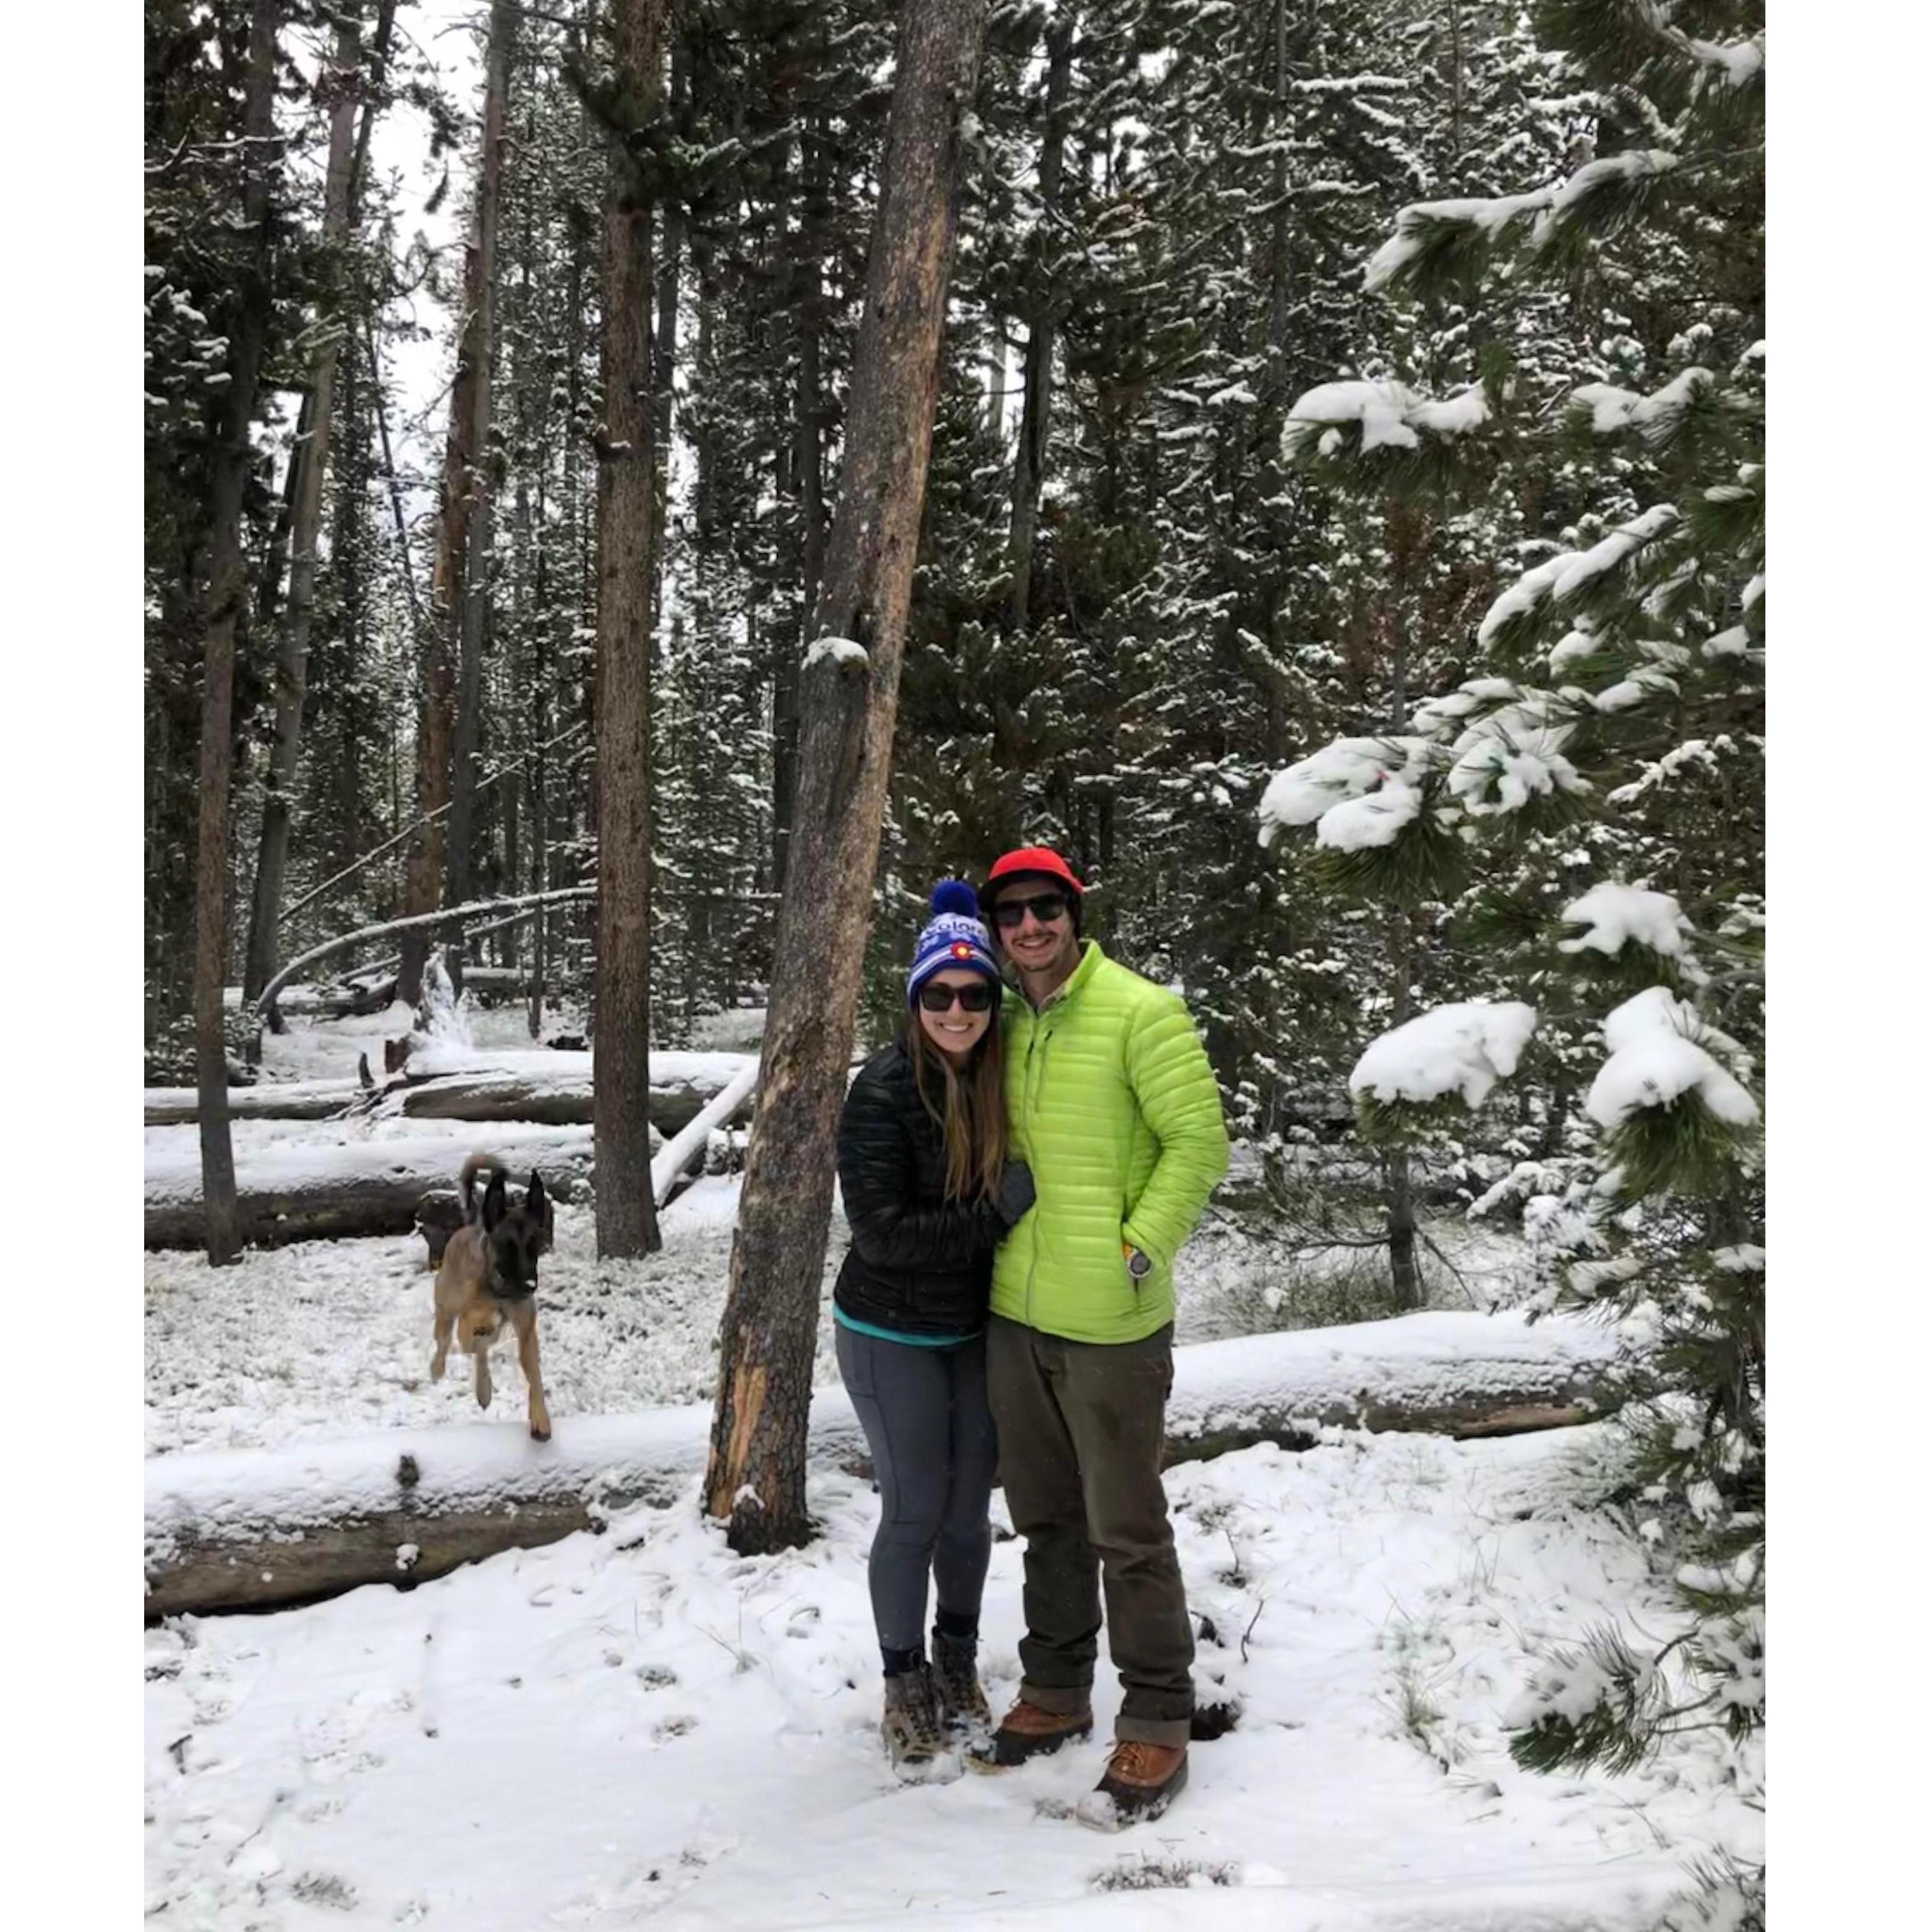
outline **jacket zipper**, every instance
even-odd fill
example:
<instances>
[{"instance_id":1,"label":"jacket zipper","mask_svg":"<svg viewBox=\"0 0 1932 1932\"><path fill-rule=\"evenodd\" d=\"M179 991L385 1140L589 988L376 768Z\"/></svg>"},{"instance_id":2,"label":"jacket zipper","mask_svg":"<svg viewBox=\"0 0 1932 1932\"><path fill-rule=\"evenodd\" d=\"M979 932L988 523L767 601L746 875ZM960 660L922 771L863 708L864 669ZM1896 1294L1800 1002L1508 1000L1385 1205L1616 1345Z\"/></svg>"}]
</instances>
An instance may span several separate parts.
<instances>
[{"instance_id":1,"label":"jacket zipper","mask_svg":"<svg viewBox=\"0 0 1932 1932\"><path fill-rule=\"evenodd\" d=\"M1037 1114L1034 1064L1034 1049L1036 1044L1040 1051L1040 1071L1042 1078L1046 1050L1051 1035L1037 1020L1029 1037L1025 1073L1024 1090L1030 1153L1034 1145L1033 1130ZM1023 1304L1026 1325L1031 1328L1031 1302L1038 1258L1037 1225L1036 1228L1029 1263L1029 1272Z\"/></svg>"}]
</instances>

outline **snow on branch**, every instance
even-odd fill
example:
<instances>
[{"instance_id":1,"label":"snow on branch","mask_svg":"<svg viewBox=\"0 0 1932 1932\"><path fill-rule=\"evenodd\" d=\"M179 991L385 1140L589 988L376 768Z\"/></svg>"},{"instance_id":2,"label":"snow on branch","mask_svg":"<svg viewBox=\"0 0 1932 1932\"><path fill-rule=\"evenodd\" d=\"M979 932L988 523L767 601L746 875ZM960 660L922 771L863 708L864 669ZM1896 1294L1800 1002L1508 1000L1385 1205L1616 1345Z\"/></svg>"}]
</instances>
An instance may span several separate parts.
<instances>
[{"instance_id":1,"label":"snow on branch","mask_svg":"<svg viewBox=\"0 0 1932 1932\"><path fill-rule=\"evenodd\" d=\"M1480 1106L1498 1079L1513 1074L1538 1021L1537 1009L1526 1003L1472 1001L1448 1004L1424 1012L1382 1035L1366 1049L1348 1078L1350 1092L1386 1103L1400 1102L1425 1104L1457 1093L1472 1110Z\"/></svg>"},{"instance_id":2,"label":"snow on branch","mask_svg":"<svg viewBox=\"0 0 1932 1932\"><path fill-rule=\"evenodd\" d=\"M1292 462L1303 458L1312 442L1322 455L1334 454L1342 446L1344 426L1354 423L1360 425L1360 453L1365 454L1382 446L1413 449L1421 446L1418 431L1450 438L1480 429L1490 417L1489 403L1480 384L1446 398L1430 399L1392 380L1340 381L1322 385L1305 392L1292 405L1282 436L1284 458Z\"/></svg>"},{"instance_id":3,"label":"snow on branch","mask_svg":"<svg viewBox=\"0 0 1932 1932\"><path fill-rule=\"evenodd\" d=\"M1682 424L1693 401L1714 386L1717 378L1709 369L1694 365L1684 369L1661 388L1648 397L1608 383L1595 382L1582 386L1572 392L1572 403L1590 410L1592 430L1600 436L1631 428L1654 447L1669 442Z\"/></svg>"},{"instance_id":4,"label":"snow on branch","mask_svg":"<svg viewBox=\"0 0 1932 1932\"><path fill-rule=\"evenodd\" d=\"M1572 600L1606 573L1619 568L1634 555L1676 526L1682 519L1675 506L1660 502L1616 529L1587 550L1560 552L1534 567L1495 599L1478 628L1478 643L1486 646L1508 626L1536 615L1546 603L1562 604Z\"/></svg>"},{"instance_id":5,"label":"snow on branch","mask_svg":"<svg viewBox=\"0 0 1932 1932\"><path fill-rule=\"evenodd\" d=\"M1676 959L1684 955L1684 936L1692 930L1674 896L1610 881L1600 883L1563 908L1562 922L1588 928L1582 935L1558 942L1558 950L1572 954L1588 949L1610 956L1617 955L1627 941L1634 941L1661 956Z\"/></svg>"},{"instance_id":6,"label":"snow on branch","mask_svg":"<svg viewBox=\"0 0 1932 1932\"><path fill-rule=\"evenodd\" d=\"M1715 1118L1732 1126L1751 1127L1760 1118L1758 1106L1741 1083L1700 1042L1721 1039L1702 1028L1693 1008L1661 986L1648 988L1613 1010L1604 1021L1602 1030L1610 1054L1598 1072L1586 1102L1586 1112L1603 1126L1612 1129L1640 1109L1669 1107L1687 1094L1695 1093Z\"/></svg>"},{"instance_id":7,"label":"snow on branch","mask_svg":"<svg viewBox=\"0 0 1932 1932\"><path fill-rule=\"evenodd\" d=\"M1257 808L1262 825L1258 839L1264 848L1270 846L1283 828L1317 824L1318 842L1345 849L1389 844L1420 808L1419 783L1435 755L1427 740L1414 737L1340 740L1274 775ZM1374 812L1348 812L1347 808L1372 796L1384 801Z\"/></svg>"},{"instance_id":8,"label":"snow on branch","mask_svg":"<svg viewBox=\"0 0 1932 1932\"><path fill-rule=\"evenodd\" d=\"M1398 211L1394 234L1369 259L1364 284L1369 292L1422 294L1448 282L1474 279L1500 248L1526 244L1533 250L1550 250L1570 242L1580 232L1605 232L1640 212L1660 179L1678 166L1678 156L1664 149L1633 149L1586 164L1565 180L1522 194L1496 197L1460 198L1410 204Z\"/></svg>"},{"instance_id":9,"label":"snow on branch","mask_svg":"<svg viewBox=\"0 0 1932 1932\"><path fill-rule=\"evenodd\" d=\"M1372 256L1365 271L1365 288L1370 292L1382 291L1398 280L1409 276L1430 256L1485 248L1496 242L1513 224L1538 216L1550 206L1557 190L1552 185L1526 193L1500 197L1454 199L1405 206L1397 214L1395 233Z\"/></svg>"}]
</instances>

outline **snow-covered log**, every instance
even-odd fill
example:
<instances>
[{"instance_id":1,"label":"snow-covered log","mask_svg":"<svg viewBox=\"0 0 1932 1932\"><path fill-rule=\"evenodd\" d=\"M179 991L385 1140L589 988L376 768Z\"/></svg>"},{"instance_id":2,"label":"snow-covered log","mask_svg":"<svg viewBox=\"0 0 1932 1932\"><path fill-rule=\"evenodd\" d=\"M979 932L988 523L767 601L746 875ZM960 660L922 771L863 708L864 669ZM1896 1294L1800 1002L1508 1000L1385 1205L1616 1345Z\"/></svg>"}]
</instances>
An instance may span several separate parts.
<instances>
[{"instance_id":1,"label":"snow-covered log","mask_svg":"<svg viewBox=\"0 0 1932 1932\"><path fill-rule=\"evenodd\" d=\"M388 1117L482 1121L524 1120L548 1125L588 1124L592 1120L592 1056L589 1052L530 1049L500 1052L472 1066L452 1067L444 1057L412 1056L410 1070L370 1091L352 1079L274 1082L230 1089L230 1117L239 1119L325 1119L356 1106ZM666 1052L652 1056L650 1122L662 1136L674 1136L757 1060L754 1054ZM143 1090L145 1125L193 1124L198 1117L194 1088L152 1088Z\"/></svg>"},{"instance_id":2,"label":"snow-covered log","mask_svg":"<svg viewBox=\"0 0 1932 1932\"><path fill-rule=\"evenodd\" d=\"M223 1451L164 1456L147 1462L145 1559L148 1616L272 1605L332 1593L370 1582L420 1580L511 1547L532 1547L602 1523L608 1513L640 1501L673 1502L705 1465L712 1411L709 1403L613 1416L559 1417L550 1443L532 1442L521 1420L520 1389L513 1375L500 1393L501 1420L364 1436L274 1452ZM1373 1323L1220 1341L1178 1348L1168 1420L1166 1461L1195 1460L1265 1441L1306 1448L1322 1426L1425 1430L1468 1437L1580 1424L1608 1406L1616 1340L1599 1325L1559 1318L1530 1325L1520 1315L1426 1312ZM866 1445L847 1395L835 1388L820 1391L812 1405L808 1455L814 1465L865 1472Z\"/></svg>"},{"instance_id":3,"label":"snow-covered log","mask_svg":"<svg viewBox=\"0 0 1932 1932\"><path fill-rule=\"evenodd\" d=\"M702 1108L654 1156L651 1169L653 1197L658 1206L663 1206L673 1186L693 1160L702 1154L712 1131L729 1125L749 1102L756 1088L760 1064L752 1058L731 1083Z\"/></svg>"},{"instance_id":4,"label":"snow-covered log","mask_svg":"<svg viewBox=\"0 0 1932 1932\"><path fill-rule=\"evenodd\" d=\"M412 1228L416 1204L427 1192L452 1185L466 1154L476 1149L499 1154L520 1178L532 1164L542 1170L547 1186L565 1200L591 1168L592 1131L587 1126L548 1127L511 1123L496 1124L465 1140L440 1134L314 1147L286 1143L254 1151L238 1148L236 1163L238 1214L243 1242L267 1246L316 1238L406 1233ZM145 1244L151 1248L197 1246L202 1239L199 1151L184 1138L181 1148L148 1155L145 1189Z\"/></svg>"},{"instance_id":5,"label":"snow-covered log","mask_svg":"<svg viewBox=\"0 0 1932 1932\"><path fill-rule=\"evenodd\" d=\"M322 1120L337 1116L362 1096L364 1091L355 1079L337 1079L267 1082L247 1087L230 1087L227 1097L231 1119ZM198 1094L194 1088L149 1088L142 1090L144 1126L151 1126L194 1124L198 1120Z\"/></svg>"}]
</instances>

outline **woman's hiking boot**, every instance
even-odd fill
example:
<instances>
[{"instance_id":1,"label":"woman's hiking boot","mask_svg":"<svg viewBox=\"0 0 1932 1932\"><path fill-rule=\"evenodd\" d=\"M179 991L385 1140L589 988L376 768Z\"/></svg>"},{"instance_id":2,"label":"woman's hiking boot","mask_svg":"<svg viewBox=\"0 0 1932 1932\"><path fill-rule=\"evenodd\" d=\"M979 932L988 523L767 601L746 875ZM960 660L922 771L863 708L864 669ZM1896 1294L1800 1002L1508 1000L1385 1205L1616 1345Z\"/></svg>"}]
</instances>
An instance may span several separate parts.
<instances>
[{"instance_id":1,"label":"woman's hiking boot","mask_svg":"<svg viewBox=\"0 0 1932 1932\"><path fill-rule=\"evenodd\" d=\"M976 1671L976 1642L973 1638L956 1638L937 1629L933 1632L932 1670L942 1728L957 1738L983 1738L992 1729L991 1712Z\"/></svg>"},{"instance_id":2,"label":"woman's hiking boot","mask_svg":"<svg viewBox=\"0 0 1932 1932\"><path fill-rule=\"evenodd\" d=\"M992 1771L1011 1768L1090 1736L1093 1724L1090 1706L1073 1714L1050 1712L1022 1696L1010 1709L992 1736L968 1749L968 1760L976 1770Z\"/></svg>"},{"instance_id":3,"label":"woman's hiking boot","mask_svg":"<svg viewBox=\"0 0 1932 1932\"><path fill-rule=\"evenodd\" d=\"M892 1767L902 1779L909 1782L932 1781L957 1775L959 1768L954 1748L942 1728L937 1692L930 1668L922 1660L909 1670L886 1676L881 1734Z\"/></svg>"},{"instance_id":4,"label":"woman's hiking boot","mask_svg":"<svg viewBox=\"0 0 1932 1932\"><path fill-rule=\"evenodd\" d=\"M1187 1747L1162 1745L1138 1740L1119 1740L1116 1744L1100 1785L1079 1802L1076 1811L1079 1821L1099 1829L1114 1830L1160 1817L1186 1782Z\"/></svg>"}]
</instances>

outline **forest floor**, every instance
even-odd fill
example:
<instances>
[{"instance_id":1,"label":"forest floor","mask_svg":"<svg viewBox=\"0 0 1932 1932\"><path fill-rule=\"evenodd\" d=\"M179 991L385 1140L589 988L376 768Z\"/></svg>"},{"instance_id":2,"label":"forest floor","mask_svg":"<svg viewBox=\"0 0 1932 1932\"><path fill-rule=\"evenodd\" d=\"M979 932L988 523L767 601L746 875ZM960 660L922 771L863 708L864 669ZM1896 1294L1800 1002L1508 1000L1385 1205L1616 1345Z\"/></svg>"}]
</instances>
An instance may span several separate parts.
<instances>
[{"instance_id":1,"label":"forest floor","mask_svg":"<svg viewBox=\"0 0 1932 1932\"><path fill-rule=\"evenodd\" d=\"M901 1787L884 1766L865 1559L878 1507L868 1485L832 1473L813 1479L820 1540L774 1558L735 1558L689 1495L539 1550L508 1552L401 1593L381 1587L268 1616L176 1618L146 1634L147 1911L214 1932L424 1924L520 1932L538 1928L862 1926L913 1916L970 1926L1268 1927L1291 1932L1648 1932L1705 1857L1761 1856L1761 1756L1708 1731L1682 1738L1638 1773L1541 1776L1517 1770L1504 1748L1505 1714L1537 1668L1605 1622L1661 1641L1678 1623L1627 1516L1606 1501L1625 1462L1610 1425L1486 1442L1341 1432L1301 1455L1264 1447L1172 1469L1167 1478L1191 1607L1205 1623L1196 1672L1204 1691L1239 1700L1237 1728L1192 1751L1190 1786L1166 1819L1120 1837L1085 1829L1070 1810L1100 1772L1117 1692L1102 1657L1095 1742L1008 1775ZM430 1278L416 1237L292 1246L212 1273L192 1254L146 1256L149 1452L286 1444L477 1417L464 1384L426 1380ZM664 1253L645 1263L599 1263L586 1208L563 1207L542 1286L546 1381L558 1417L704 1399L728 1266L736 1180L709 1178L666 1211ZM1229 1219L1191 1244L1181 1340L1295 1324L1267 1242ZM1020 1563L998 1498L982 1657L996 1708L1017 1684ZM1510 1297L1522 1268L1506 1237L1485 1233L1451 1248L1450 1216L1434 1226L1465 1272L1444 1304ZM329 1075L376 1019L296 1032L280 1078ZM520 1430L521 1381L512 1370L496 1408ZM834 1377L822 1328L818 1379Z\"/></svg>"}]
</instances>

